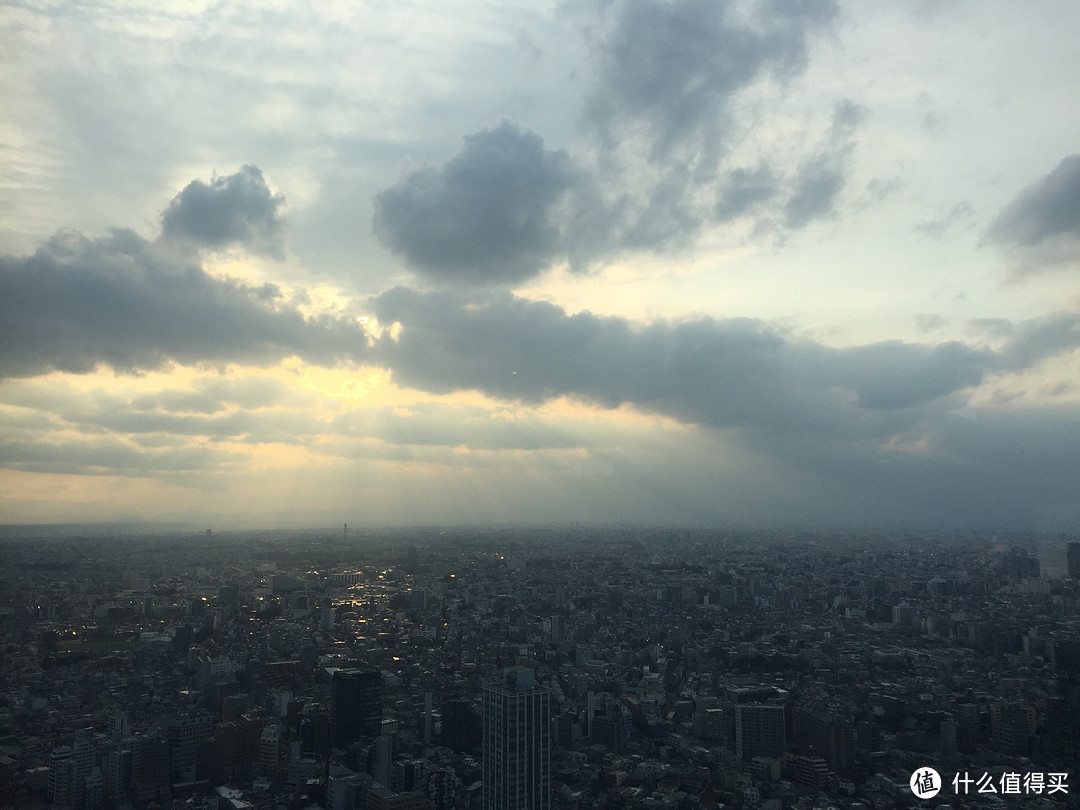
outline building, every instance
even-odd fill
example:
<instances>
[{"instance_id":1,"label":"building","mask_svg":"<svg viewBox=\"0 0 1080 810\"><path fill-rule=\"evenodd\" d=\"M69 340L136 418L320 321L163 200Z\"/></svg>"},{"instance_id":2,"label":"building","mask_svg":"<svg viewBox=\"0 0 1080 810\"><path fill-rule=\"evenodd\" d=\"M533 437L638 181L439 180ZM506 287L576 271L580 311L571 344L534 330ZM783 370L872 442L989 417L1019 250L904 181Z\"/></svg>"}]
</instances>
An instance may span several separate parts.
<instances>
[{"instance_id":1,"label":"building","mask_svg":"<svg viewBox=\"0 0 1080 810\"><path fill-rule=\"evenodd\" d=\"M48 799L51 806L58 808L73 807L74 765L71 748L67 746L57 746L51 751L49 763L48 790Z\"/></svg>"},{"instance_id":2,"label":"building","mask_svg":"<svg viewBox=\"0 0 1080 810\"><path fill-rule=\"evenodd\" d=\"M278 777L281 744L278 724L272 724L264 727L260 737L259 767L262 774L273 778Z\"/></svg>"},{"instance_id":3,"label":"building","mask_svg":"<svg viewBox=\"0 0 1080 810\"><path fill-rule=\"evenodd\" d=\"M199 743L212 739L214 728L213 719L207 714L202 713L177 717L171 720L167 727L167 738L170 751L170 768L172 775L172 781L193 781L195 777L196 752Z\"/></svg>"},{"instance_id":4,"label":"building","mask_svg":"<svg viewBox=\"0 0 1080 810\"><path fill-rule=\"evenodd\" d=\"M1068 576L1075 579L1080 579L1080 542L1069 542L1066 547L1066 565Z\"/></svg>"},{"instance_id":5,"label":"building","mask_svg":"<svg viewBox=\"0 0 1080 810\"><path fill-rule=\"evenodd\" d=\"M829 768L840 774L848 774L856 764L856 740L854 724L850 720L825 710L819 710L805 706L795 707L793 722L795 747L798 753L810 757L819 757L825 760Z\"/></svg>"},{"instance_id":6,"label":"building","mask_svg":"<svg viewBox=\"0 0 1080 810\"><path fill-rule=\"evenodd\" d=\"M365 805L366 794L371 783L370 777L366 774L357 773L339 763L331 762L328 769L326 793L326 810L354 810Z\"/></svg>"},{"instance_id":7,"label":"building","mask_svg":"<svg viewBox=\"0 0 1080 810\"><path fill-rule=\"evenodd\" d=\"M379 672L354 669L338 669L333 673L331 685L331 704L330 717L332 746L336 748L343 748L363 738L372 741L381 734L382 716L382 680Z\"/></svg>"},{"instance_id":8,"label":"building","mask_svg":"<svg viewBox=\"0 0 1080 810\"><path fill-rule=\"evenodd\" d=\"M416 790L400 793L395 793L380 785L373 785L369 788L366 798L365 810L431 810L432 804L422 791Z\"/></svg>"},{"instance_id":9,"label":"building","mask_svg":"<svg viewBox=\"0 0 1080 810\"><path fill-rule=\"evenodd\" d=\"M632 719L629 710L606 694L594 712L591 727L591 741L595 744L603 745L612 751L621 753L626 751L629 744L632 725Z\"/></svg>"},{"instance_id":10,"label":"building","mask_svg":"<svg viewBox=\"0 0 1080 810\"><path fill-rule=\"evenodd\" d=\"M776 758L786 751L786 734L785 709L783 705L755 703L735 704L735 731L737 756L745 763L756 757Z\"/></svg>"},{"instance_id":11,"label":"building","mask_svg":"<svg viewBox=\"0 0 1080 810\"><path fill-rule=\"evenodd\" d=\"M479 753L483 733L482 720L470 701L459 699L443 701L442 707L441 740L443 745L458 753Z\"/></svg>"},{"instance_id":12,"label":"building","mask_svg":"<svg viewBox=\"0 0 1080 810\"><path fill-rule=\"evenodd\" d=\"M547 810L551 807L550 742L550 691L536 686L534 671L520 666L505 670L502 684L485 687L483 694L483 810Z\"/></svg>"}]
</instances>

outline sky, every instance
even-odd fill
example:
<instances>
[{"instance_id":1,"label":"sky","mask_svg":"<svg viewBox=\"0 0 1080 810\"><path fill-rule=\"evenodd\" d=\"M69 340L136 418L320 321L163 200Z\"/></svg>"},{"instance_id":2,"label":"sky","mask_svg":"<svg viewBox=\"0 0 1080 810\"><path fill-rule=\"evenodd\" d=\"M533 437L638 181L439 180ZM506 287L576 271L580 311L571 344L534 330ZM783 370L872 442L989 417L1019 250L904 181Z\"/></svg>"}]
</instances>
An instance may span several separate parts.
<instances>
[{"instance_id":1,"label":"sky","mask_svg":"<svg viewBox=\"0 0 1080 810\"><path fill-rule=\"evenodd\" d=\"M650 0L448 2L179 2L6 0L0 12L0 523L180 521L219 527L528 523L532 522L1080 531L1080 66L1075 47L1080 8L1073 0L913 2Z\"/></svg>"}]
</instances>

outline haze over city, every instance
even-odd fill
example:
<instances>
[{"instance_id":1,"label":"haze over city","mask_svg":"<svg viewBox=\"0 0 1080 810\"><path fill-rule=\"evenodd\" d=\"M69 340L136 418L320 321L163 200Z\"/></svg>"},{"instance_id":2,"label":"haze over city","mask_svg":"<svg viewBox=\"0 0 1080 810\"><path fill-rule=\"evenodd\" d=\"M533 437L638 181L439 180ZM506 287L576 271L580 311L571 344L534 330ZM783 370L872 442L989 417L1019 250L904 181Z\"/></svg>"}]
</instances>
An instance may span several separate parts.
<instances>
[{"instance_id":1,"label":"haze over city","mask_svg":"<svg viewBox=\"0 0 1080 810\"><path fill-rule=\"evenodd\" d=\"M8 3L0 12L3 33L0 177L0 522L191 521L216 526L547 522L1075 529L1080 523L1080 410L1076 351L1080 341L1080 62L1075 57L1076 3L680 2L438 4L412 3Z\"/></svg>"}]
</instances>

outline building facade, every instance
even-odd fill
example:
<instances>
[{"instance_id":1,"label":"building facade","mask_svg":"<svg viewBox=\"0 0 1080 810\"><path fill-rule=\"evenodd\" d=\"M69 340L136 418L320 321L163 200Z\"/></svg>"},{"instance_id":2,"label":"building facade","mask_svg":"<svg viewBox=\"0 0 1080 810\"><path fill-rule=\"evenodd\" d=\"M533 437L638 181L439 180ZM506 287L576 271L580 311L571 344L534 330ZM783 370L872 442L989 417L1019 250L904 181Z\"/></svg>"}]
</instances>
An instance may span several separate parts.
<instances>
[{"instance_id":1,"label":"building facade","mask_svg":"<svg viewBox=\"0 0 1080 810\"><path fill-rule=\"evenodd\" d=\"M513 668L505 671L502 684L485 687L483 697L483 810L548 810L551 805L550 744L550 692L535 685L534 671L524 668Z\"/></svg>"}]
</instances>

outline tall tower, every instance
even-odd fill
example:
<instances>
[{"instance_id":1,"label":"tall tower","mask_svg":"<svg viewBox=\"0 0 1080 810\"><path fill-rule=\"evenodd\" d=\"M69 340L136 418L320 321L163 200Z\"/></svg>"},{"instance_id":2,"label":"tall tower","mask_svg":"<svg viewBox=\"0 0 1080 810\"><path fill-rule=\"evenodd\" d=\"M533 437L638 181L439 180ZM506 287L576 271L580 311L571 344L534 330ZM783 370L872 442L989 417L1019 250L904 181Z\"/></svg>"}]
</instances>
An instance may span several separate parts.
<instances>
[{"instance_id":1,"label":"tall tower","mask_svg":"<svg viewBox=\"0 0 1080 810\"><path fill-rule=\"evenodd\" d=\"M380 673L376 671L363 671L356 669L338 669L333 675L331 686L331 740L333 748L344 748L363 737L372 742L381 733L382 713L382 682Z\"/></svg>"},{"instance_id":2,"label":"tall tower","mask_svg":"<svg viewBox=\"0 0 1080 810\"><path fill-rule=\"evenodd\" d=\"M502 684L483 688L483 810L549 810L551 803L550 758L550 691L536 686L533 670L522 667L506 669Z\"/></svg>"}]
</instances>

